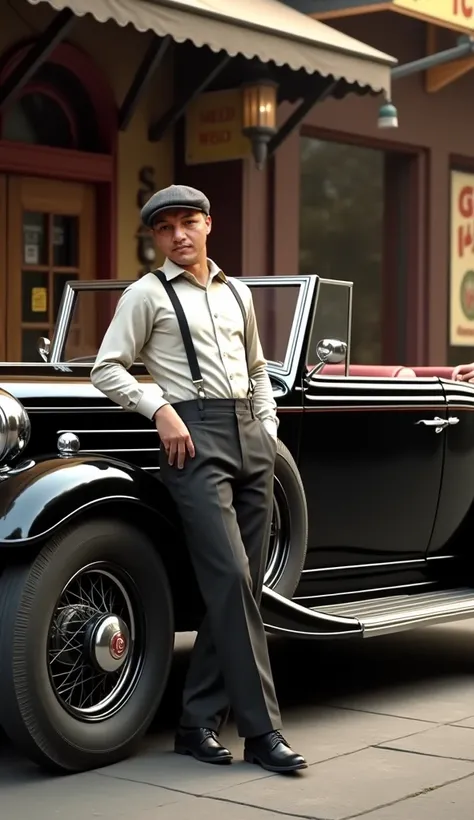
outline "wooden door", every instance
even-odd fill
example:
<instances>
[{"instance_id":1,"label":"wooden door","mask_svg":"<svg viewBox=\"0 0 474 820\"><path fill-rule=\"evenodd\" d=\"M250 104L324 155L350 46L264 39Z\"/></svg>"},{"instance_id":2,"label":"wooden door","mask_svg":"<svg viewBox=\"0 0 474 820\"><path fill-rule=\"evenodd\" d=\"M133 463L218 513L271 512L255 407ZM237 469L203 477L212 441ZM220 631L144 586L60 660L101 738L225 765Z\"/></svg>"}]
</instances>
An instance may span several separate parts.
<instances>
[{"instance_id":1,"label":"wooden door","mask_svg":"<svg viewBox=\"0 0 474 820\"><path fill-rule=\"evenodd\" d=\"M7 311L6 298L6 233L7 219L6 180L4 176L0 175L0 361L6 360L6 315Z\"/></svg>"},{"instance_id":2,"label":"wooden door","mask_svg":"<svg viewBox=\"0 0 474 820\"><path fill-rule=\"evenodd\" d=\"M93 186L75 183L20 177L9 177L6 185L7 209L7 238L6 357L8 361L38 361L37 342L40 336L52 337L62 293L66 282L71 280L95 278L95 194ZM69 349L70 356L80 355L90 333L95 333L95 316L87 315L81 324L78 316L74 316L75 342Z\"/></svg>"}]
</instances>

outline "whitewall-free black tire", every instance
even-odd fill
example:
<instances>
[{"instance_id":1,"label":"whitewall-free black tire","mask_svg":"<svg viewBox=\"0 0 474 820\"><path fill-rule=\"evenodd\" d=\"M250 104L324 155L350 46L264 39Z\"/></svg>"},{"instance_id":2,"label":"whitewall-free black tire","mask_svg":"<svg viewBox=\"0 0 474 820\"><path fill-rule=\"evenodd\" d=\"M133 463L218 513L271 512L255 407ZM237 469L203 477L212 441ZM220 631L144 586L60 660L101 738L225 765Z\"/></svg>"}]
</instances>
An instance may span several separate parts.
<instances>
[{"instance_id":1,"label":"whitewall-free black tire","mask_svg":"<svg viewBox=\"0 0 474 820\"><path fill-rule=\"evenodd\" d=\"M303 484L295 461L286 446L278 439L275 466L273 512L272 531L264 581L265 585L284 597L291 598L297 588L306 557L308 533L308 516L306 500Z\"/></svg>"},{"instance_id":2,"label":"whitewall-free black tire","mask_svg":"<svg viewBox=\"0 0 474 820\"><path fill-rule=\"evenodd\" d=\"M77 772L108 765L130 755L151 723L162 697L169 674L174 642L173 606L166 572L154 546L146 536L128 523L106 518L81 522L53 536L31 563L8 567L0 577L0 723L13 742L29 757L44 767L65 772Z\"/></svg>"}]
</instances>

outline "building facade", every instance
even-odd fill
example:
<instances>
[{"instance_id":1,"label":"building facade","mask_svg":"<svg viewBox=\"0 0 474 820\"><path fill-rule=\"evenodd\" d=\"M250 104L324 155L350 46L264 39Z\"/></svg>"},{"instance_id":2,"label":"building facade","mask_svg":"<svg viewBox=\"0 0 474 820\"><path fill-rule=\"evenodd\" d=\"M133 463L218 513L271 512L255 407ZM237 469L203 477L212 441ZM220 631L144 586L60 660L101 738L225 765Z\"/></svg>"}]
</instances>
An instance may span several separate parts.
<instances>
[{"instance_id":1,"label":"building facade","mask_svg":"<svg viewBox=\"0 0 474 820\"><path fill-rule=\"evenodd\" d=\"M263 173L237 161L196 166L179 165L179 173L197 184L219 188L224 166L242 216L240 232L222 225L218 258L233 272L277 274L310 273L354 281L354 308L352 342L352 363L451 365L474 359L474 240L474 145L470 129L474 122L471 99L474 88L474 55L434 65L428 70L417 69L392 83L392 99L398 111L398 127L384 129L377 126L381 98L372 96L319 100L272 157ZM360 0L286 0L302 12L396 57L400 67L455 47L459 37L474 32L474 4L437 0ZM284 122L295 106L287 101L279 107L279 122Z\"/></svg>"},{"instance_id":2,"label":"building facade","mask_svg":"<svg viewBox=\"0 0 474 820\"><path fill-rule=\"evenodd\" d=\"M254 0L231 12L223 0L210 7L201 0L116 0L112 5L105 0L0 0L0 349L0 361L38 361L38 338L52 336L64 283L72 279L116 278L133 280L157 264L148 234L140 226L140 208L156 189L177 182L201 185L211 197L215 224L211 244L212 254L230 274L272 274L267 249L270 226L267 198L268 171L255 169L256 131L262 135L266 120L283 104L328 92L338 96L389 93L393 58L306 17L277 0ZM71 357L91 352L92 312L82 311L71 338ZM207 93L224 95L223 102L206 122L191 122ZM222 130L216 118L233 119L231 143L228 125ZM297 258L291 260L289 272L298 272Z\"/></svg>"},{"instance_id":3,"label":"building facade","mask_svg":"<svg viewBox=\"0 0 474 820\"><path fill-rule=\"evenodd\" d=\"M64 282L73 278L135 278L155 264L148 235L140 228L139 209L155 189L178 181L204 188L212 200L214 225L209 252L230 275L255 276L305 272L354 281L353 363L454 364L474 358L474 158L470 127L474 116L470 104L474 80L472 56L414 71L390 84L390 70L456 46L458 36L474 29L468 5L454 4L449 14L445 0L388 0L384 3L318 0L265 0L261 18L235 32L224 17L212 35L213 20L189 14L187 18L144 18L141 0L122 6L138 10L143 17L112 19L100 12L102 0L0 0L0 361L37 359L37 338L52 334ZM279 133L263 169L256 168L250 140L242 135L241 85L254 77L272 77L278 88L276 117ZM264 336L273 349L285 330L284 306L274 307L265 320ZM390 93L398 111L399 128L380 129L377 122L380 105ZM268 9L289 11L294 31L285 37L286 20L268 20ZM309 50L305 25L318 26ZM258 16L258 0L241 13ZM194 14L201 0L185 0ZM271 34L261 30L264 15Z\"/></svg>"},{"instance_id":4,"label":"building facade","mask_svg":"<svg viewBox=\"0 0 474 820\"><path fill-rule=\"evenodd\" d=\"M313 107L299 130L287 143L278 162L285 162L286 187L285 198L288 203L288 179L292 180L293 206L300 211L289 240L293 259L298 258L300 268L354 281L353 361L413 364L455 364L474 359L474 322L470 296L472 292L473 232L472 187L474 183L474 145L471 132L474 114L470 101L474 90L474 58L470 56L413 72L392 82L392 99L398 111L399 128L382 130L376 126L376 100L368 98L355 107L349 98L335 105L332 99ZM382 3L311 0L292 0L293 4L338 29L395 55L401 66L455 47L460 35L474 32L474 4L432 0L398 0Z\"/></svg>"}]
</instances>

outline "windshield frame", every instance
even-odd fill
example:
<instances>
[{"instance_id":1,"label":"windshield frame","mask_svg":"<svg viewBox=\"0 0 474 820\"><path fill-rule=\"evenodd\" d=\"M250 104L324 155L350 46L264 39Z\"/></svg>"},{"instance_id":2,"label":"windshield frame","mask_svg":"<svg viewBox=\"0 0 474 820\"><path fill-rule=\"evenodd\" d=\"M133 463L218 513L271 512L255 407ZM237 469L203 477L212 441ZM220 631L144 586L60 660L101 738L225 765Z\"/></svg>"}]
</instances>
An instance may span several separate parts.
<instances>
[{"instance_id":1,"label":"windshield frame","mask_svg":"<svg viewBox=\"0 0 474 820\"><path fill-rule=\"evenodd\" d=\"M267 361L268 369L285 378L294 378L301 358L305 332L311 317L311 307L318 280L317 275L289 275L285 276L238 277L251 288L299 287L299 291L289 335L284 362ZM51 343L48 363L56 365L72 364L63 358L78 296L82 291L123 291L137 280L125 280L111 279L109 280L73 280L65 284L59 308L57 321Z\"/></svg>"}]
</instances>

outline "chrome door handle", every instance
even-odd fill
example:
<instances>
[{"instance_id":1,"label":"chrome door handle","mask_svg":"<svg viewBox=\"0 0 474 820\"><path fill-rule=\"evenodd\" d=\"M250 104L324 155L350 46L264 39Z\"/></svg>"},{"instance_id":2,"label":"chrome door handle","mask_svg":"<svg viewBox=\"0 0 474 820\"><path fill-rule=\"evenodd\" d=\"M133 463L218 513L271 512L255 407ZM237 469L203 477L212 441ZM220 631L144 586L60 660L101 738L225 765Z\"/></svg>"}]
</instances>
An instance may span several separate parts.
<instances>
[{"instance_id":1,"label":"chrome door handle","mask_svg":"<svg viewBox=\"0 0 474 820\"><path fill-rule=\"evenodd\" d=\"M439 417L435 417L432 419L423 419L416 422L416 424L422 424L431 427L435 427L435 432L438 433L449 426L455 425L459 423L459 418L455 417L450 417L447 419L442 419Z\"/></svg>"}]
</instances>

